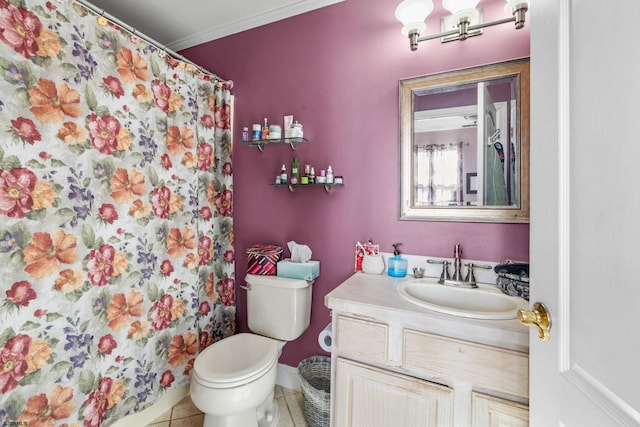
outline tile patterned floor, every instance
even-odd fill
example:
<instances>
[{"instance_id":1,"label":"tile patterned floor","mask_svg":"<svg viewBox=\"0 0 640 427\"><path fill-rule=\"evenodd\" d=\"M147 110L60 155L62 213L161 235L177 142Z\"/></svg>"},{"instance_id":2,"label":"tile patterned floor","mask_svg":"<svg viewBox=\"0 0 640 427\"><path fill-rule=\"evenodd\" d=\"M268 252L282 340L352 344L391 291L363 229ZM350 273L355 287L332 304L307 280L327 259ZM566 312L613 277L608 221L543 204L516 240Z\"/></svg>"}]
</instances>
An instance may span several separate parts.
<instances>
[{"instance_id":1,"label":"tile patterned floor","mask_svg":"<svg viewBox=\"0 0 640 427\"><path fill-rule=\"evenodd\" d=\"M275 395L279 408L280 418L277 427L308 427L304 419L302 396L300 391L284 388L280 386L276 386L275 391ZM146 427L202 427L204 416L192 403L190 397L187 397L172 408L168 410L151 424Z\"/></svg>"}]
</instances>

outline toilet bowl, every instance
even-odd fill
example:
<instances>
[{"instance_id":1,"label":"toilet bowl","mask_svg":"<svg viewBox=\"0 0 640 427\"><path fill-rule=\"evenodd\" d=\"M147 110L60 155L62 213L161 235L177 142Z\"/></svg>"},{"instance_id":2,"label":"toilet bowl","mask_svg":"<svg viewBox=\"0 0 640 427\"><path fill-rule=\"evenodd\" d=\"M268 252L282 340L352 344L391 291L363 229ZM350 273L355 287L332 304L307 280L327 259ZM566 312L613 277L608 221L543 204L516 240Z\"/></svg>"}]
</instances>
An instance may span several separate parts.
<instances>
[{"instance_id":1,"label":"toilet bowl","mask_svg":"<svg viewBox=\"0 0 640 427\"><path fill-rule=\"evenodd\" d=\"M304 280L270 276L247 275L245 279L247 284L247 317L249 329L255 333L241 333L217 341L202 351L196 358L192 372L190 392L194 405L205 414L203 427L275 427L278 420L278 408L274 398L278 361L285 343L298 338L309 327L311 306L311 283Z\"/></svg>"},{"instance_id":2,"label":"toilet bowl","mask_svg":"<svg viewBox=\"0 0 640 427\"><path fill-rule=\"evenodd\" d=\"M190 390L192 400L195 406L206 414L203 427L230 427L234 426L261 427L275 426L279 416L273 393L276 381L278 359L285 342L253 334L243 333L226 338L208 347L197 357L192 374Z\"/></svg>"}]
</instances>

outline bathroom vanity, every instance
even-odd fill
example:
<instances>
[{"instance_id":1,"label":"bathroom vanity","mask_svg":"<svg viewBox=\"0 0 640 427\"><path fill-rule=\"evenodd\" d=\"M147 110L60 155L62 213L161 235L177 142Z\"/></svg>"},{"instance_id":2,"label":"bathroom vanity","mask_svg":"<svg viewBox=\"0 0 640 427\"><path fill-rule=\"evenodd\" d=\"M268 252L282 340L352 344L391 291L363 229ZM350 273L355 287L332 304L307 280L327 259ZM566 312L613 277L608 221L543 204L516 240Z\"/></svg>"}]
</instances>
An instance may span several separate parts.
<instances>
[{"instance_id":1,"label":"bathroom vanity","mask_svg":"<svg viewBox=\"0 0 640 427\"><path fill-rule=\"evenodd\" d=\"M528 344L529 330L516 320L481 320L438 313L411 303L400 297L397 290L399 284L412 278L394 278L384 275L369 275L357 272L325 297L325 305L332 310L333 347L332 354L331 426L336 427L380 427L393 426L472 427L506 426L521 427L528 426Z\"/></svg>"}]
</instances>

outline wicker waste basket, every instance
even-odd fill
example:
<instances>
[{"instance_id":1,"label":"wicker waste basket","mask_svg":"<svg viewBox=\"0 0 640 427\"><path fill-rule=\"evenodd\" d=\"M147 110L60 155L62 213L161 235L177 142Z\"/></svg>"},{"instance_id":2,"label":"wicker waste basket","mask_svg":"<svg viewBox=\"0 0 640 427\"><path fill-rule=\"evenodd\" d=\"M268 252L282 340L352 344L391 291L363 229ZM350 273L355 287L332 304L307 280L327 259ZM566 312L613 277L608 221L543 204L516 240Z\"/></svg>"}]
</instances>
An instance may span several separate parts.
<instances>
[{"instance_id":1,"label":"wicker waste basket","mask_svg":"<svg viewBox=\"0 0 640 427\"><path fill-rule=\"evenodd\" d=\"M330 393L331 371L331 361L330 357L324 356L313 356L301 361L297 368L298 374L301 384L305 418L309 427L329 427L330 417Z\"/></svg>"}]
</instances>

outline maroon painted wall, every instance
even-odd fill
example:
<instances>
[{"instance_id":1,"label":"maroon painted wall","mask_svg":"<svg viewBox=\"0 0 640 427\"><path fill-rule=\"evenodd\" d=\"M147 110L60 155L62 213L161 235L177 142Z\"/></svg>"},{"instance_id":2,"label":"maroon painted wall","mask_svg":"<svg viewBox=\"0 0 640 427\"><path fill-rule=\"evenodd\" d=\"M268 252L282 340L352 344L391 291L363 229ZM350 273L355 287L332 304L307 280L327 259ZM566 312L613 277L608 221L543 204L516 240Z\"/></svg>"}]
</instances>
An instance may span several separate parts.
<instances>
[{"instance_id":1,"label":"maroon painted wall","mask_svg":"<svg viewBox=\"0 0 640 427\"><path fill-rule=\"evenodd\" d=\"M310 245L314 258L321 261L321 275L313 286L312 325L300 338L286 345L280 362L293 366L310 355L323 354L317 342L317 334L330 320L330 312L324 305L324 296L353 273L354 243L371 238L385 251L391 251L393 242L403 242L404 253L451 258L454 244L461 243L465 258L498 261L506 258L528 260L529 228L527 224L454 223L399 220L398 80L405 78L465 68L529 56L529 29L515 31L511 24L485 29L484 35L461 42L441 43L436 40L422 42L416 52L410 52L408 39L400 34L401 25L393 16L399 0L348 0L341 3L182 51L184 56L234 82L235 107L234 124L234 206L237 285L244 285L246 250L253 243L275 243L284 246L291 240ZM282 125L283 115L289 114L301 122L309 143L299 145L295 152L287 145L267 146L263 152L240 143L242 127L262 122L263 117ZM295 155L301 164L310 163L319 171L331 163L336 175L344 175L345 185L327 194L321 187L297 188L294 193L270 185L284 162L288 167ZM484 8L485 21L503 17L504 0L482 0L478 6ZM245 291L237 287L239 330L246 330ZM428 32L438 31L439 2L428 22Z\"/></svg>"}]
</instances>

